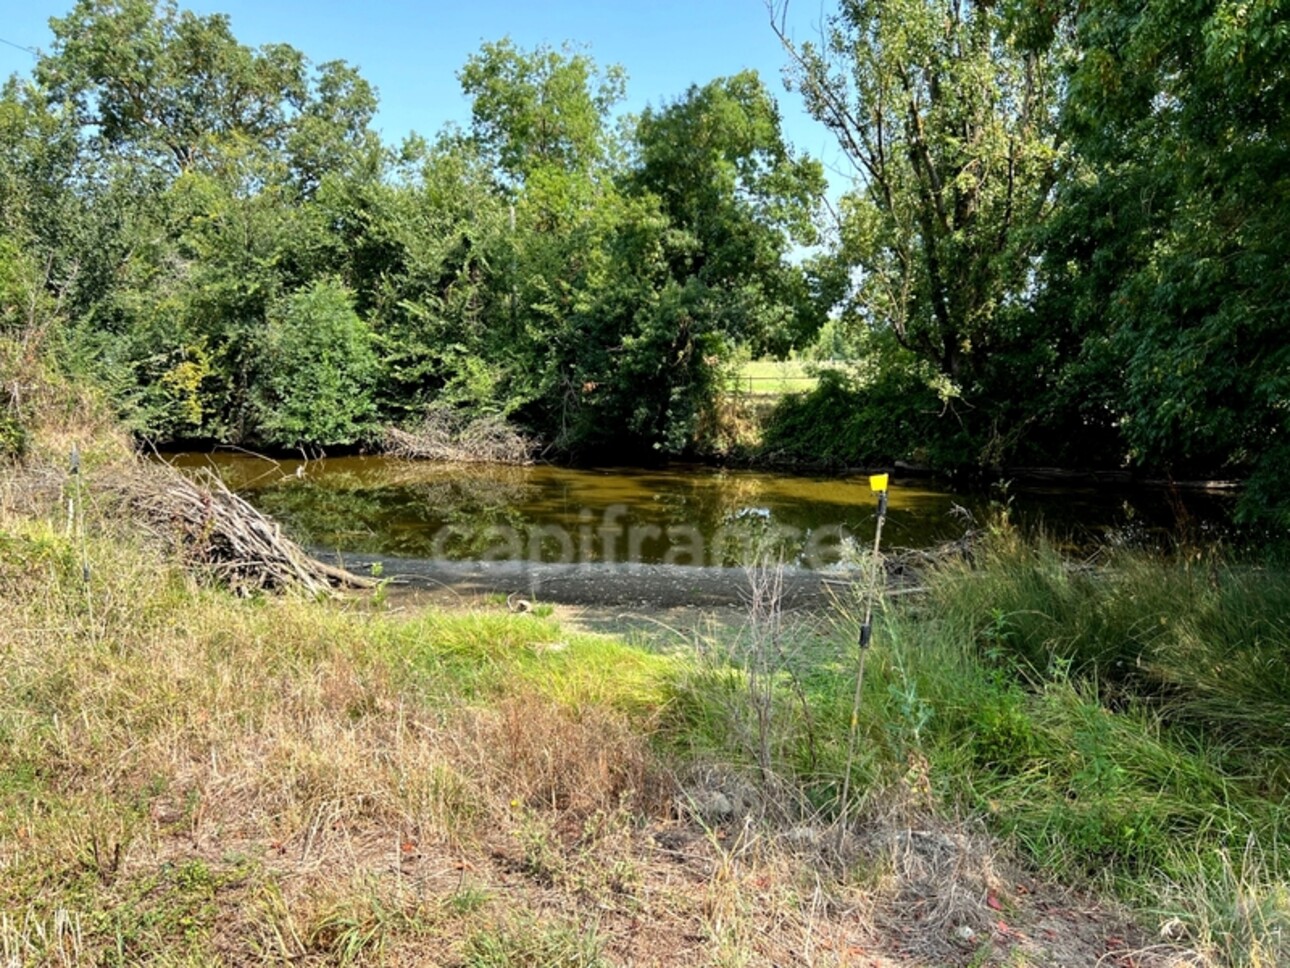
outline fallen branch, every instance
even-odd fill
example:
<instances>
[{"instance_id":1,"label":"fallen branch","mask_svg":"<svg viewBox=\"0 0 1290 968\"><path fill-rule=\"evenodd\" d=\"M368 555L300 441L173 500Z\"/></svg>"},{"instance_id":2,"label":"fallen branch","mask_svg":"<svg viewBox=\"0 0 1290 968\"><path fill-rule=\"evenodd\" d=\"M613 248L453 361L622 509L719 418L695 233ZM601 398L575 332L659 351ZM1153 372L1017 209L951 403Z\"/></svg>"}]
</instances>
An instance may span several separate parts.
<instances>
[{"instance_id":1,"label":"fallen branch","mask_svg":"<svg viewBox=\"0 0 1290 968\"><path fill-rule=\"evenodd\" d=\"M328 594L333 587L352 588L373 587L373 582L312 558L299 545L282 534L279 525L232 492L215 474L201 471L193 479L166 465L151 465L114 479L107 487L121 497L142 525L173 545L188 563L204 570L240 592L293 588L315 595Z\"/></svg>"},{"instance_id":2,"label":"fallen branch","mask_svg":"<svg viewBox=\"0 0 1290 968\"><path fill-rule=\"evenodd\" d=\"M535 442L518 431L499 415L471 417L449 407L432 407L419 426L409 431L393 426L386 428L383 437L384 449L389 454L399 457L465 463L531 464L537 447Z\"/></svg>"}]
</instances>

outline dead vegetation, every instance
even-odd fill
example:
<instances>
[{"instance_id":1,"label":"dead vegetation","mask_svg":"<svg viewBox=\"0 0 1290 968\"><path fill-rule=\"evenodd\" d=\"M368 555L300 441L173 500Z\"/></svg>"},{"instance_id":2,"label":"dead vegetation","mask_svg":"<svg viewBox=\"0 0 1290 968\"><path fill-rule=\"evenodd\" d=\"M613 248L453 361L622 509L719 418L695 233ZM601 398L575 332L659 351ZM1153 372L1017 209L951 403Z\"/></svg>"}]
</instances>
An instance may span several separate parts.
<instances>
[{"instance_id":1,"label":"dead vegetation","mask_svg":"<svg viewBox=\"0 0 1290 968\"><path fill-rule=\"evenodd\" d=\"M14 343L2 342L0 354L0 511L26 518L53 517L63 522L66 533L83 532L87 516L146 533L157 539L189 567L241 593L292 588L317 596L335 588L369 587L372 583L313 559L270 520L232 492L212 473L201 472L189 477L168 466L142 460L103 399L47 370L39 354Z\"/></svg>"},{"instance_id":2,"label":"dead vegetation","mask_svg":"<svg viewBox=\"0 0 1290 968\"><path fill-rule=\"evenodd\" d=\"M538 449L537 443L517 430L501 415L476 416L449 406L431 407L419 425L409 430L391 426L385 429L383 443L386 452L399 457L461 463L531 464Z\"/></svg>"},{"instance_id":3,"label":"dead vegetation","mask_svg":"<svg viewBox=\"0 0 1290 968\"><path fill-rule=\"evenodd\" d=\"M165 465L136 464L107 476L100 488L118 498L140 525L168 544L188 564L242 594L265 590L298 589L314 595L326 594L333 587L349 588L370 587L372 582L316 560L281 532L280 526L231 491L213 472L198 470L189 477Z\"/></svg>"},{"instance_id":4,"label":"dead vegetation","mask_svg":"<svg viewBox=\"0 0 1290 968\"><path fill-rule=\"evenodd\" d=\"M238 593L291 589L319 596L335 589L371 587L372 582L316 560L282 532L278 525L235 494L212 472L196 471L190 477L165 464L150 462L135 454L125 435L106 417L92 418L97 409L82 400L62 401L49 388L36 385L31 392L51 397L39 420L24 424L24 453L0 460L0 512L22 518L53 518L61 521L68 536L83 531L87 517L101 523L109 520L127 530L148 535L195 572Z\"/></svg>"}]
</instances>

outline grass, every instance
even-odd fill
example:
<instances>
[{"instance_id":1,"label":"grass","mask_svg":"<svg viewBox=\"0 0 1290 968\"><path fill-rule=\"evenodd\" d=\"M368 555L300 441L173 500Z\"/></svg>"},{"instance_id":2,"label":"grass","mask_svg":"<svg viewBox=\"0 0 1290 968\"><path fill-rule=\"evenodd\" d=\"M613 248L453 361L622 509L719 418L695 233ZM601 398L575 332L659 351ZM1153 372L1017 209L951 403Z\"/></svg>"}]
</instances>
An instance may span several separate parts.
<instances>
[{"instance_id":1,"label":"grass","mask_svg":"<svg viewBox=\"0 0 1290 968\"><path fill-rule=\"evenodd\" d=\"M1283 732L1290 717L1286 575L1277 571L1205 561L1123 556L1094 569L1071 565L1043 541L1022 541L1006 527L987 541L974 563L950 562L932 574L921 602L887 610L869 663L859 715L863 749L852 784L869 800L862 815L899 801L913 817L949 811L976 818L1046 874L1066 883L1087 885L1133 906L1145 922L1164 925L1212 963L1260 966L1290 963L1290 794ZM783 661L778 696L777 769L820 810L836 810L852 697L846 658L827 647ZM743 687L727 672L715 668L684 676L674 707L683 718L685 735L703 751L748 749L748 727L739 712ZM854 640L853 620L842 638Z\"/></svg>"},{"instance_id":2,"label":"grass","mask_svg":"<svg viewBox=\"0 0 1290 968\"><path fill-rule=\"evenodd\" d=\"M33 963L55 959L71 936L51 928L62 912L76 912L76 946L111 963L136 963L152 951L178 959L212 957L231 932L272 959L322 953L343 963L434 929L434 920L458 921L457 932L473 936L471 905L431 911L425 896L404 897L359 878L339 885L324 875L298 876L353 853L400 866L416 841L449 850L477 844L530 810L556 811L566 818L648 807L669 789L650 752L644 710L656 708L669 661L595 637L563 635L563 649L546 648L561 632L549 619L505 615L427 616L410 619L292 599L240 601L195 584L124 533L89 539L90 585L82 585L79 549L46 523L8 520L0 532L0 583L10 620L0 632L4 702L0 704L0 839L4 847L0 910L22 914L4 925L5 943ZM230 924L231 899L247 905L249 924Z\"/></svg>"},{"instance_id":3,"label":"grass","mask_svg":"<svg viewBox=\"0 0 1290 968\"><path fill-rule=\"evenodd\" d=\"M1043 542L1023 544L1009 531L994 538L975 567L955 566L939 576L924 607L893 622L892 636L919 637L955 681L928 670L920 680L933 709L926 744L946 781L945 793L987 813L995 829L1014 838L1030 857L1060 876L1098 882L1167 923L1182 925L1223 963L1266 965L1290 961L1290 854L1284 839L1290 827L1290 760L1284 748L1285 723L1290 722L1290 632L1286 576L1279 571L1181 555L1172 560L1130 554L1095 569L1074 567Z\"/></svg>"},{"instance_id":4,"label":"grass","mask_svg":"<svg viewBox=\"0 0 1290 968\"><path fill-rule=\"evenodd\" d=\"M781 395L789 393L808 392L816 386L818 378L807 371L806 365L799 361L758 360L744 363L739 368L737 386L739 391L756 395Z\"/></svg>"}]
</instances>

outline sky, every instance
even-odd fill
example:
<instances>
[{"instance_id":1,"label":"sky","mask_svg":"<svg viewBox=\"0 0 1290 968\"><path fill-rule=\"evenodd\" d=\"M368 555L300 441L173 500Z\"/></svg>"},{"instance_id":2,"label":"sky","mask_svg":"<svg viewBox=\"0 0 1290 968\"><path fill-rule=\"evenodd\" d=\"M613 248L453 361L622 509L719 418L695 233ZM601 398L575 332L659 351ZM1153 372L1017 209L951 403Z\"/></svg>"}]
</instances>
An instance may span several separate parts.
<instances>
[{"instance_id":1,"label":"sky","mask_svg":"<svg viewBox=\"0 0 1290 968\"><path fill-rule=\"evenodd\" d=\"M245 45L288 42L316 63L340 58L358 67L365 78L378 88L381 106L375 124L387 144L397 144L412 130L430 137L447 122L467 123L470 110L455 74L483 42L509 36L521 49L569 41L582 45L597 62L622 64L628 74L626 112L664 104L679 98L690 85L754 68L780 103L785 138L797 148L824 162L835 195L848 185L847 165L832 136L806 113L797 94L785 90L782 75L785 57L769 22L764 0L422 0L362 0L180 0L180 5L202 14L227 13L234 35ZM47 20L70 11L74 0L4 0L5 14L0 19L0 77L29 72L35 58L23 47L48 50L53 43ZM831 9L830 0L791 0L788 21L789 32L797 41L818 38L820 23Z\"/></svg>"}]
</instances>

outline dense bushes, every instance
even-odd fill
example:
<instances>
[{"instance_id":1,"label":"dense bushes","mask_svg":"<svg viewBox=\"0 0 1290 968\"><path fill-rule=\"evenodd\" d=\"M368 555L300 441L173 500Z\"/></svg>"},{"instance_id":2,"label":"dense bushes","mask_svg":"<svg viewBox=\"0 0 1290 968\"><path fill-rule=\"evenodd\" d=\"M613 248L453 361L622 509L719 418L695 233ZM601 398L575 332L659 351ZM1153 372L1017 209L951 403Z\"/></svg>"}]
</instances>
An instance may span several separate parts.
<instances>
[{"instance_id":1,"label":"dense bushes","mask_svg":"<svg viewBox=\"0 0 1290 968\"><path fill-rule=\"evenodd\" d=\"M620 126L614 111L625 90L622 71L574 50L522 50L508 40L483 45L458 75L473 111L469 128L385 146L371 127L377 95L356 71L339 60L316 66L285 44L255 49L237 41L228 19L142 1L116 6L80 0L66 17L52 19L53 44L37 58L30 82L8 84L0 98L0 331L29 322L31 304L41 299L65 312L65 365L107 386L134 431L155 441L215 441L278 448L364 444L379 424L417 424L431 405L503 416L565 456L607 452L632 460L684 452L715 396L718 374L735 350L757 354L809 335L828 309L788 253L815 240L814 214L825 187L821 165L784 144L774 97L753 71L709 82ZM139 67L140 49L118 39L149 37L148 70Z\"/></svg>"},{"instance_id":2,"label":"dense bushes","mask_svg":"<svg viewBox=\"0 0 1290 968\"><path fill-rule=\"evenodd\" d=\"M898 460L927 460L927 444L935 439L938 415L942 408L934 391L912 374L899 370L888 370L866 386L837 368L821 370L818 385L808 393L785 396L772 411L763 435L762 452L768 459L813 462L850 466L890 464Z\"/></svg>"}]
</instances>

